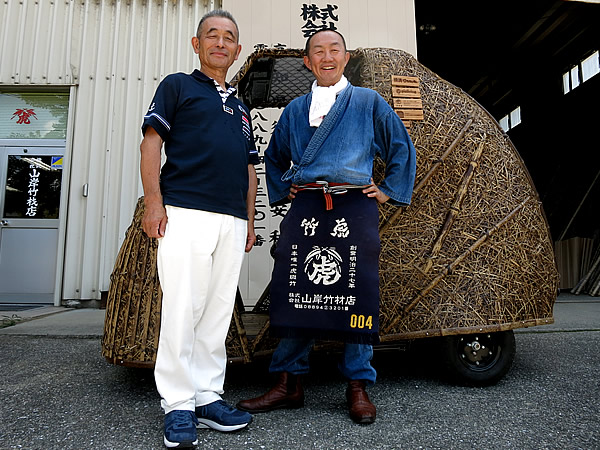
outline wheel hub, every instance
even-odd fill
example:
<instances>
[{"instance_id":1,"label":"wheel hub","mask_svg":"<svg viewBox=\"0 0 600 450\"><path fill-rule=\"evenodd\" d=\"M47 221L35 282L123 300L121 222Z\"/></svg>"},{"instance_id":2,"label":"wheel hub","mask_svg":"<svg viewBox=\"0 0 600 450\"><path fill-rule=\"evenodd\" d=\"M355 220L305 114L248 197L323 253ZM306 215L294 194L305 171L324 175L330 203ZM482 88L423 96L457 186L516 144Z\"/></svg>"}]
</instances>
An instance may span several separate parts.
<instances>
[{"instance_id":1,"label":"wheel hub","mask_svg":"<svg viewBox=\"0 0 600 450\"><path fill-rule=\"evenodd\" d=\"M460 338L459 350L464 363L472 367L478 367L476 368L486 367L495 362L496 356L496 352L493 348L494 344L491 335L487 334L488 335L476 335Z\"/></svg>"}]
</instances>

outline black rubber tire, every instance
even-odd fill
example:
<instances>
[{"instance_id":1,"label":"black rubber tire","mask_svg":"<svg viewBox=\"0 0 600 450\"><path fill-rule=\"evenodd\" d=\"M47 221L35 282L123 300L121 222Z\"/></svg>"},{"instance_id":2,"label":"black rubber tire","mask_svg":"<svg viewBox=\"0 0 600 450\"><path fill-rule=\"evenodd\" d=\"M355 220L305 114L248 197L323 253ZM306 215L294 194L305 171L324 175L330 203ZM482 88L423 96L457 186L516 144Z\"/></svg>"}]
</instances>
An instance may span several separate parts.
<instances>
[{"instance_id":1,"label":"black rubber tire","mask_svg":"<svg viewBox=\"0 0 600 450\"><path fill-rule=\"evenodd\" d=\"M470 334L442 337L441 347L442 359L446 373L452 382L462 385L479 386L493 385L503 378L509 370L514 359L516 348L513 330L499 332Z\"/></svg>"}]
</instances>

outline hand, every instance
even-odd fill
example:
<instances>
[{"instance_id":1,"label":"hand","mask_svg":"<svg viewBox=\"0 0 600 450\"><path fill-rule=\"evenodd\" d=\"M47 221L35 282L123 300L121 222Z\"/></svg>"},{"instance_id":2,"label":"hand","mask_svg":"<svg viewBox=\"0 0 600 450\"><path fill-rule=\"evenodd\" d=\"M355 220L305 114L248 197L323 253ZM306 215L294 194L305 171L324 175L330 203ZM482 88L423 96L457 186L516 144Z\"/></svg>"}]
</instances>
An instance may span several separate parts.
<instances>
[{"instance_id":1,"label":"hand","mask_svg":"<svg viewBox=\"0 0 600 450\"><path fill-rule=\"evenodd\" d=\"M288 194L287 198L291 201L294 199L298 191L297 190L298 185L292 184L290 188L290 194Z\"/></svg>"},{"instance_id":2,"label":"hand","mask_svg":"<svg viewBox=\"0 0 600 450\"><path fill-rule=\"evenodd\" d=\"M248 230L246 242L245 251L247 253L251 251L256 241L256 237L253 225L249 224L248 226Z\"/></svg>"},{"instance_id":3,"label":"hand","mask_svg":"<svg viewBox=\"0 0 600 450\"><path fill-rule=\"evenodd\" d=\"M145 211L142 220L142 228L149 238L159 238L164 236L166 225L168 220L164 206L159 203L149 203L145 205Z\"/></svg>"},{"instance_id":4,"label":"hand","mask_svg":"<svg viewBox=\"0 0 600 450\"><path fill-rule=\"evenodd\" d=\"M374 198L381 204L385 203L390 197L388 196L379 189L377 185L375 185L373 180L371 177L371 185L362 191L365 194L369 197Z\"/></svg>"}]
</instances>

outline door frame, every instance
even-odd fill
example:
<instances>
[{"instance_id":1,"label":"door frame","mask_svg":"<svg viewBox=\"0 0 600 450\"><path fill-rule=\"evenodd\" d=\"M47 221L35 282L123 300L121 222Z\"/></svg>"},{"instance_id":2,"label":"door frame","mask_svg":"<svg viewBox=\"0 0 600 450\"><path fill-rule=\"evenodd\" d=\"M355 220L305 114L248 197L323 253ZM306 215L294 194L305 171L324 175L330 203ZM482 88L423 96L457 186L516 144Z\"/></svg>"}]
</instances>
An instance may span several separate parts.
<instances>
[{"instance_id":1,"label":"door frame","mask_svg":"<svg viewBox=\"0 0 600 450\"><path fill-rule=\"evenodd\" d=\"M62 277L64 262L65 239L66 229L66 215L68 210L67 206L70 176L70 154L67 147L67 140L63 139L31 140L33 139L0 139L0 147L7 149L30 148L34 149L59 148L63 150L63 164L59 213L58 226L58 238L56 256L56 267L53 297L53 304L60 307L62 290Z\"/></svg>"},{"instance_id":2,"label":"door frame","mask_svg":"<svg viewBox=\"0 0 600 450\"><path fill-rule=\"evenodd\" d=\"M66 233L68 217L68 203L70 196L72 168L74 127L78 88L78 84L41 86L37 85L7 85L1 84L2 90L21 92L25 91L38 92L69 92L69 103L67 116L66 139L25 139L21 140L5 139L0 139L0 146L14 146L18 141L18 145L26 145L44 147L64 147L63 174L59 214L59 219L56 269L53 306L61 306L63 290L64 264L66 245Z\"/></svg>"}]
</instances>

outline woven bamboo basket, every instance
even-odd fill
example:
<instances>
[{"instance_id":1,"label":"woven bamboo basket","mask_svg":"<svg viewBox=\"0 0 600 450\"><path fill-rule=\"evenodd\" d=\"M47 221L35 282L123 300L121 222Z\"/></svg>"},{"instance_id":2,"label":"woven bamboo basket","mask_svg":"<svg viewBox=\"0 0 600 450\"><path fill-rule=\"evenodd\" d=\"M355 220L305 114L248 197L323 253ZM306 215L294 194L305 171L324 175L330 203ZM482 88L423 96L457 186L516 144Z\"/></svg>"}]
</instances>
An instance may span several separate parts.
<instances>
[{"instance_id":1,"label":"woven bamboo basket","mask_svg":"<svg viewBox=\"0 0 600 450\"><path fill-rule=\"evenodd\" d=\"M539 197L523 162L510 140L493 118L467 94L430 71L408 54L400 50L376 48L352 50L346 75L353 84L376 90L392 105L392 75L418 78L424 119L410 123L410 134L417 151L417 173L412 204L404 209L385 204L380 207L381 254L380 259L380 334L383 342L417 338L510 330L553 322L553 307L558 291L558 276L549 230ZM111 279L102 354L112 362L129 365L152 365L158 340L161 293L156 274L155 244L141 232L142 205L140 201L118 257ZM253 53L233 79L246 103L252 108L286 106L292 99L309 91L313 76L302 66L302 50L263 48ZM234 312L227 343L229 359L245 361L272 350L276 342L269 337L267 320L249 345L239 304ZM254 309L254 314L268 311L268 287ZM374 172L377 179L384 172L381 163L377 163Z\"/></svg>"}]
</instances>

